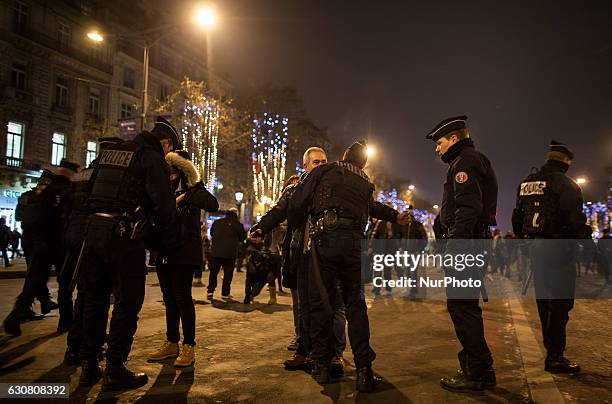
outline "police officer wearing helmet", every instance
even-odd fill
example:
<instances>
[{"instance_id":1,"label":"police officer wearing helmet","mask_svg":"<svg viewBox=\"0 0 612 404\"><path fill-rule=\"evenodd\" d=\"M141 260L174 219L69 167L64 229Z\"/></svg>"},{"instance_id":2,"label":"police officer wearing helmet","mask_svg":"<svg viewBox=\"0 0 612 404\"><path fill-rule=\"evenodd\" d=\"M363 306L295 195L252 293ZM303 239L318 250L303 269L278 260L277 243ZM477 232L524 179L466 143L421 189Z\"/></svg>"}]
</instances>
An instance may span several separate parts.
<instances>
[{"instance_id":1,"label":"police officer wearing helmet","mask_svg":"<svg viewBox=\"0 0 612 404\"><path fill-rule=\"evenodd\" d=\"M573 308L576 272L575 265L576 242L570 239L591 239L591 229L586 224L586 217L582 209L583 199L580 187L566 174L575 156L568 147L560 142L552 140L545 164L536 172L531 174L520 184L517 194L517 204L513 212L512 221L514 232L519 236L533 239L530 250L537 305L542 327L544 345L547 351L545 362L545 370L554 373L574 373L580 370L580 366L564 357L566 342L566 326L569 319L568 313Z\"/></svg>"},{"instance_id":2,"label":"police officer wearing helmet","mask_svg":"<svg viewBox=\"0 0 612 404\"><path fill-rule=\"evenodd\" d=\"M309 241L312 258L312 273L309 279L311 358L315 363L313 377L321 384L330 383L330 364L334 356L333 308L339 279L347 314L349 338L357 370L357 387L358 391L370 392L380 382L380 378L374 375L371 365L376 356L369 342L369 323L361 279L361 242L365 225L369 216L392 222L403 222L404 216L398 216L398 211L374 201L373 196L374 186L363 170L367 160L365 141L359 141L350 146L345 152L342 160L317 167L296 187L289 206L289 220L297 222L309 220L314 231Z\"/></svg>"},{"instance_id":3,"label":"police officer wearing helmet","mask_svg":"<svg viewBox=\"0 0 612 404\"><path fill-rule=\"evenodd\" d=\"M466 253L465 248L471 248L475 244L467 240L488 238L488 227L496 225L497 183L495 172L488 158L476 149L467 129L465 115L444 120L434 127L426 137L436 143L436 151L444 162L449 165L444 186L443 199L440 214L441 225L445 230L446 254ZM462 289L447 287L447 307L462 349L458 354L461 368L454 377L442 378L440 382L443 387L452 391L482 390L486 387L493 387L496 383L492 356L485 339L482 311L479 305L480 294L484 292L478 288ZM452 268L445 268L446 276L457 278L463 276L483 276L475 271L457 271Z\"/></svg>"},{"instance_id":4,"label":"police officer wearing helmet","mask_svg":"<svg viewBox=\"0 0 612 404\"><path fill-rule=\"evenodd\" d=\"M93 174L92 190L88 202L89 215L84 247L82 276L86 294L83 317L84 331L80 352L82 362L81 385L90 386L97 383L101 375L97 360L97 355L104 341L106 325L104 313L108 311L111 291L115 298L109 334L104 383L107 389L133 388L147 384L147 374L131 372L125 366L137 326L138 315L143 303L147 270L145 263L145 250L143 236L148 223L151 219L163 235L162 243L169 247L178 239L175 223L175 198L171 191L170 170L164 159L165 154L180 147L178 131L166 120L159 116L151 132L143 131L132 140L119 143L111 146L101 154Z\"/></svg>"},{"instance_id":5,"label":"police officer wearing helmet","mask_svg":"<svg viewBox=\"0 0 612 404\"><path fill-rule=\"evenodd\" d=\"M58 302L60 306L60 317L57 330L59 334L68 331L67 340L67 347L64 357L64 363L68 365L76 365L80 363L79 354L80 345L82 340L82 330L83 324L82 320L85 291L79 276L75 271L78 260L82 252L82 247L85 236L85 229L87 224L88 210L87 201L90 195L93 183L92 175L99 159L95 158L90 165L75 175L72 182L72 209L65 230L64 240L67 251L63 267L58 277ZM103 137L98 139L98 149L100 154L110 146L122 142L122 138L114 137ZM72 296L75 285L77 288L77 296L72 306ZM107 317L108 313L102 313Z\"/></svg>"}]
</instances>

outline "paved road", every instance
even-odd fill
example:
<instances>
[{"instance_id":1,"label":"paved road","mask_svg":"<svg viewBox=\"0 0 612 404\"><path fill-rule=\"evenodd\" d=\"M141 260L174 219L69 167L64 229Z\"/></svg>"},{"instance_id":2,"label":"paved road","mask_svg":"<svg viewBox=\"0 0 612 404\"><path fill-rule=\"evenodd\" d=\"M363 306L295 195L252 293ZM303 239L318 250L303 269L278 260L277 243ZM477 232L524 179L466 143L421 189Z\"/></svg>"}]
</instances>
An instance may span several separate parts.
<instances>
[{"instance_id":1,"label":"paved road","mask_svg":"<svg viewBox=\"0 0 612 404\"><path fill-rule=\"evenodd\" d=\"M494 300L486 304L484 313L487 338L493 352L499 387L479 395L466 395L447 392L438 386L439 377L455 372L458 346L443 300L409 301L402 299L396 290L393 295L368 299L372 331L372 344L378 356L374 367L386 380L375 394L357 394L354 389L355 369L350 366L344 381L321 388L307 373L285 371L281 364L290 352L285 349L293 331L290 296L281 296L278 305L267 306L267 297L261 295L255 305L245 306L238 302L205 301L205 288L194 288L197 314L197 362L194 369L176 370L170 363L146 363L146 353L164 340L164 309L155 273L150 273L147 280L147 294L129 364L130 368L149 374L149 384L139 389L115 394L102 391L99 384L89 389L78 388L79 368L61 366L66 336L56 336L57 314L52 314L42 320L24 324L22 337L14 338L0 334L0 382L70 382L71 402L179 402L292 402L326 403L333 402L411 403L476 402L515 403L530 402L535 398L542 402L612 403L612 346L610 340L612 325L612 301L578 300L569 325L568 356L582 364L584 372L574 377L549 375L541 370L542 347L535 303L528 301ZM7 313L22 283L21 279L0 279L0 313ZM236 274L233 294L241 301L244 281L243 274ZM56 293L56 282L50 282L52 293ZM352 357L349 351L346 356L352 364Z\"/></svg>"}]
</instances>

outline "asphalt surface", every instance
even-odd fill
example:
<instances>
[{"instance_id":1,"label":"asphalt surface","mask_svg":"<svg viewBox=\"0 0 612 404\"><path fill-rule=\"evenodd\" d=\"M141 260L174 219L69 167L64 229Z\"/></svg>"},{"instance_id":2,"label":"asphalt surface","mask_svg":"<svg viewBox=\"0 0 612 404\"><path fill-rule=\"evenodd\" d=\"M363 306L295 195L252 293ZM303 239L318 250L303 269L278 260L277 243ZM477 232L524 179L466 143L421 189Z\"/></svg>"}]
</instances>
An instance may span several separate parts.
<instances>
[{"instance_id":1,"label":"asphalt surface","mask_svg":"<svg viewBox=\"0 0 612 404\"><path fill-rule=\"evenodd\" d=\"M612 403L612 347L609 342L612 331L612 302L608 300L577 300L569 323L567 356L581 364L584 371L574 376L553 376L543 371L541 337L535 302L528 300L512 301L495 299L484 305L486 337L494 356L498 387L479 394L457 394L439 388L439 377L453 374L457 368L456 354L459 347L443 300L406 300L400 290L374 299L369 292L367 300L371 324L372 345L378 356L373 368L386 379L374 394L362 394L355 391L355 371L349 348L345 356L349 363L345 378L336 383L320 387L305 371L285 371L281 363L291 354L286 348L292 337L293 325L290 295L279 296L278 305L268 305L265 290L251 306L242 305L244 273L235 274L232 292L236 299L225 303L217 294L212 302L206 300L206 288L198 287L193 290L197 316L197 361L194 367L181 370L173 368L171 360L161 363L147 363L146 354L165 340L164 308L155 273L150 273L147 279L146 297L128 367L148 374L150 383L138 389L116 392L103 391L100 384L90 388L77 387L80 368L61 365L66 337L55 333L58 318L56 310L41 320L22 324L22 336L15 338L0 333L0 382L70 382L70 402L95 402L123 403L140 402L179 403L183 402L204 403L214 402L317 403L341 402L376 403L469 403L473 402L500 403L528 403L537 398L539 402ZM0 284L0 314L6 315L21 287L23 279L1 279ZM48 285L55 296L57 285L53 277Z\"/></svg>"}]
</instances>

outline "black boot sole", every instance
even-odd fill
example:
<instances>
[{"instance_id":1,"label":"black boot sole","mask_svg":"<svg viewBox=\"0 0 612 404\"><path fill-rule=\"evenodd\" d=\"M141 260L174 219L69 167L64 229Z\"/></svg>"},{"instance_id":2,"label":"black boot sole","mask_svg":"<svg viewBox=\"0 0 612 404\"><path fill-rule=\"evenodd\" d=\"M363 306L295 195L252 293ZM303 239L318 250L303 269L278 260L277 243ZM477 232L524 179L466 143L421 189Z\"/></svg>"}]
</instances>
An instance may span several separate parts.
<instances>
[{"instance_id":1,"label":"black boot sole","mask_svg":"<svg viewBox=\"0 0 612 404\"><path fill-rule=\"evenodd\" d=\"M139 388L146 385L148 383L148 379L144 379L137 382L136 381L128 383L124 382L113 382L109 383L106 379L103 383L103 388L106 390L127 390Z\"/></svg>"}]
</instances>

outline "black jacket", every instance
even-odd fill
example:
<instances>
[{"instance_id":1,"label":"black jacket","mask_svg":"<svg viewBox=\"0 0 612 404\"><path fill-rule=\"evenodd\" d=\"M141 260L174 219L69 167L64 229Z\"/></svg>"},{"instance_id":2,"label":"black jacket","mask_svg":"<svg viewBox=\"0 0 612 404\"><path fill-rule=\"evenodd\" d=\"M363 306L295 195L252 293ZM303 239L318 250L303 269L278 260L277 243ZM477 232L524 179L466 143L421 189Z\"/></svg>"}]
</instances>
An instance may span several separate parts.
<instances>
[{"instance_id":1,"label":"black jacket","mask_svg":"<svg viewBox=\"0 0 612 404\"><path fill-rule=\"evenodd\" d=\"M201 210L212 212L217 211L219 206L216 199L204 186L202 182L198 182L197 184L186 191L185 199L178 204L177 209L177 220L179 228L179 236L181 243L179 247L170 251L164 250L159 251L157 263L161 264L187 266L201 266L203 262L202 245L202 241L200 229L200 216Z\"/></svg>"},{"instance_id":2,"label":"black jacket","mask_svg":"<svg viewBox=\"0 0 612 404\"><path fill-rule=\"evenodd\" d=\"M213 223L210 231L212 240L211 253L211 257L216 258L220 258L235 259L236 257L238 244L246 239L246 232L242 224L232 214L228 214L225 218L219 219L214 222Z\"/></svg>"},{"instance_id":3,"label":"black jacket","mask_svg":"<svg viewBox=\"0 0 612 404\"><path fill-rule=\"evenodd\" d=\"M549 160L541 168L539 172L546 178L547 188L546 192L550 192L555 198L557 205L554 209L559 211L554 213L554 219L558 226L558 230L555 235L549 234L544 236L556 238L577 238L582 239L591 238L592 229L586 223L586 217L583 211L583 197L579 186L569 177L565 174L570 166L560 161L554 160ZM513 210L512 221L514 233L520 236L525 235L523 227L523 217L524 211L521 205L521 198L517 196L517 207ZM517 194L520 194L520 186Z\"/></svg>"},{"instance_id":4,"label":"black jacket","mask_svg":"<svg viewBox=\"0 0 612 404\"><path fill-rule=\"evenodd\" d=\"M479 236L487 227L496 225L496 214L498 186L495 172L488 158L483 154L476 150L471 139L467 138L461 140L450 147L442 157L443 161L449 164L444 190L440 215L441 223L446 230L448 238L461 239L471 239Z\"/></svg>"}]
</instances>

